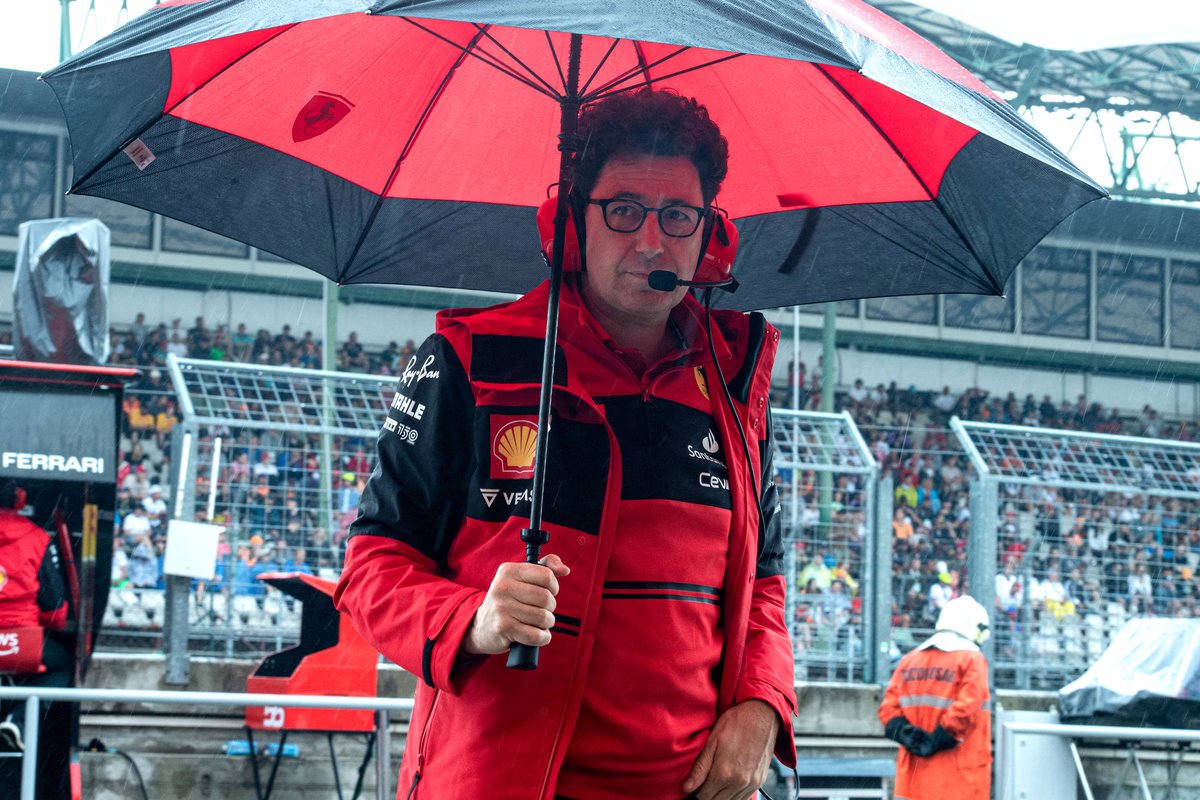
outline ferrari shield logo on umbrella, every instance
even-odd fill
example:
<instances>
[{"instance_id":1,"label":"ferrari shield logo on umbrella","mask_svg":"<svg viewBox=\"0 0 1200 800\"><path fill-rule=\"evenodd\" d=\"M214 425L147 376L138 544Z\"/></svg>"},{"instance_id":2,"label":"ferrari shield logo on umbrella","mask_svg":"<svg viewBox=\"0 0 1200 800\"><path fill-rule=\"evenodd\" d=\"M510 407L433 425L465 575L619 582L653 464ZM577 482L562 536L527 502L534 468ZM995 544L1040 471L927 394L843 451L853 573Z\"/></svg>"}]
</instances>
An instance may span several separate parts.
<instances>
[{"instance_id":1,"label":"ferrari shield logo on umbrella","mask_svg":"<svg viewBox=\"0 0 1200 800\"><path fill-rule=\"evenodd\" d=\"M292 141L298 143L322 135L339 123L353 109L353 104L341 96L322 92L312 97L296 116L292 128Z\"/></svg>"}]
</instances>

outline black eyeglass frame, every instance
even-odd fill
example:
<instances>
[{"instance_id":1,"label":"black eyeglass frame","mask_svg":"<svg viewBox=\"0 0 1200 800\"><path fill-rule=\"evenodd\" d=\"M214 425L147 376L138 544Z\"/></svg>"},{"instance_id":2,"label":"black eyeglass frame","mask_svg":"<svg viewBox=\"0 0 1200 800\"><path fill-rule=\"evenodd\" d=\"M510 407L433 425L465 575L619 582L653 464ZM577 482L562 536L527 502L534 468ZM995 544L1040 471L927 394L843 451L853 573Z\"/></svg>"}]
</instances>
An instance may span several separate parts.
<instances>
[{"instance_id":1,"label":"black eyeglass frame","mask_svg":"<svg viewBox=\"0 0 1200 800\"><path fill-rule=\"evenodd\" d=\"M587 204L601 207L604 221L609 230L619 233L636 233L644 224L650 212L655 212L660 230L664 235L673 238L688 238L694 235L709 212L708 208L698 207L682 203L673 203L660 207L648 207L638 201L628 198L609 198L605 199L588 199ZM617 202L624 203L636 206L642 210L642 217L636 226L627 230L615 228L608 218L609 205ZM689 232L677 234L667 231L663 221L662 212L675 208L689 209L698 213L695 225Z\"/></svg>"}]
</instances>

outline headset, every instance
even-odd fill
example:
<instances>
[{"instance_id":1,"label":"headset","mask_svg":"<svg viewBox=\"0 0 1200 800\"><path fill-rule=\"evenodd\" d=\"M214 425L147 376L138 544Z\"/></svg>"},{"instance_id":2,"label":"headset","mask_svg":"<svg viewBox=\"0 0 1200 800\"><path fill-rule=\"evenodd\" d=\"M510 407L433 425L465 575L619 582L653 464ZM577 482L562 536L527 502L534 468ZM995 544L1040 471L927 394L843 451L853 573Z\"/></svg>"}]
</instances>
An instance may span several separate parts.
<instances>
[{"instance_id":1,"label":"headset","mask_svg":"<svg viewBox=\"0 0 1200 800\"><path fill-rule=\"evenodd\" d=\"M720 288L730 292L736 291L738 283L731 273L738 246L738 233L736 227L728 220L724 210L713 208L706 211L701 235L704 247L692 281L682 281L666 270L653 272L650 282L652 288L669 292L679 285L705 289ZM569 195L567 227L562 264L564 273L583 271L584 267L579 244L584 238L583 226L576 222L575 213L579 204ZM558 201L557 195L552 193L542 204L537 213L537 223L542 253L549 265L553 255L554 220Z\"/></svg>"}]
</instances>

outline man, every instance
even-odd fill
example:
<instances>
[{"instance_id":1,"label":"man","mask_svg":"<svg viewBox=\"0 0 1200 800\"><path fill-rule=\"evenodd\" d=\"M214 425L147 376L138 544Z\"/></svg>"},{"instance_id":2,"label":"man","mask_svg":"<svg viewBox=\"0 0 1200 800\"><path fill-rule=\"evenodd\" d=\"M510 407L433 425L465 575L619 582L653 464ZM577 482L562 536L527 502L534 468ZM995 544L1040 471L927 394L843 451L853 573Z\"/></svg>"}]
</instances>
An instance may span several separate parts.
<instances>
[{"instance_id":1,"label":"man","mask_svg":"<svg viewBox=\"0 0 1200 800\"><path fill-rule=\"evenodd\" d=\"M986 660L979 647L989 636L987 611L971 597L964 595L947 603L938 618L934 635L901 659L890 680L878 714L887 736L901 744L897 759L895 794L897 800L939 800L950 797L960 800L989 800L992 757L990 705Z\"/></svg>"},{"instance_id":2,"label":"man","mask_svg":"<svg viewBox=\"0 0 1200 800\"><path fill-rule=\"evenodd\" d=\"M167 517L167 504L163 497L163 488L157 484L152 484L148 491L148 495L142 502L142 507L145 509L151 532L155 534L159 533L163 522Z\"/></svg>"},{"instance_id":3,"label":"man","mask_svg":"<svg viewBox=\"0 0 1200 800\"><path fill-rule=\"evenodd\" d=\"M770 459L769 374L778 336L758 315L714 313L714 343L749 444L744 448L710 356L701 307L682 287L663 292L649 288L648 273L662 269L689 280L704 250L704 223L726 171L727 145L702 106L671 93L646 91L607 98L583 111L572 204L583 264L564 277L544 516L550 542L540 564L516 563L528 518L547 285L506 306L441 312L436 332L407 364L377 447L378 464L365 488L335 599L369 641L420 679L400 780L400 796L414 800L471 797L597 800L636 797L738 800L752 796L766 776L772 752L793 765L793 657L785 623L781 541ZM537 671L507 669L505 655L513 642L542 647Z\"/></svg>"},{"instance_id":4,"label":"man","mask_svg":"<svg viewBox=\"0 0 1200 800\"><path fill-rule=\"evenodd\" d=\"M73 663L69 650L49 632L60 631L66 626L68 611L65 585L59 565L57 552L50 534L19 513L25 504L25 492L11 481L0 482L0 633L6 634L4 647L0 647L0 672L16 673L16 682L22 685L65 687L69 685ZM0 750L20 750L24 748L19 719L13 704L5 703L0 716Z\"/></svg>"}]
</instances>

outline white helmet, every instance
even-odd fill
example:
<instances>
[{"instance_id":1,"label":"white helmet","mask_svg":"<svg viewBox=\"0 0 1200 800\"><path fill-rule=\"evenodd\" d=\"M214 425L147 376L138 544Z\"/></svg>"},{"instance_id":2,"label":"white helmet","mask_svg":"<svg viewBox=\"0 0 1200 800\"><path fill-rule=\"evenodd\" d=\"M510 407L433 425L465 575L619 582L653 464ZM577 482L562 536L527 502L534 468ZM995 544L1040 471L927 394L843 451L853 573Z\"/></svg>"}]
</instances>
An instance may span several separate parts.
<instances>
[{"instance_id":1,"label":"white helmet","mask_svg":"<svg viewBox=\"0 0 1200 800\"><path fill-rule=\"evenodd\" d=\"M988 614L984 607L970 596L961 596L948 602L940 612L936 624L936 631L949 631L959 635L977 645L983 644L990 635Z\"/></svg>"}]
</instances>

